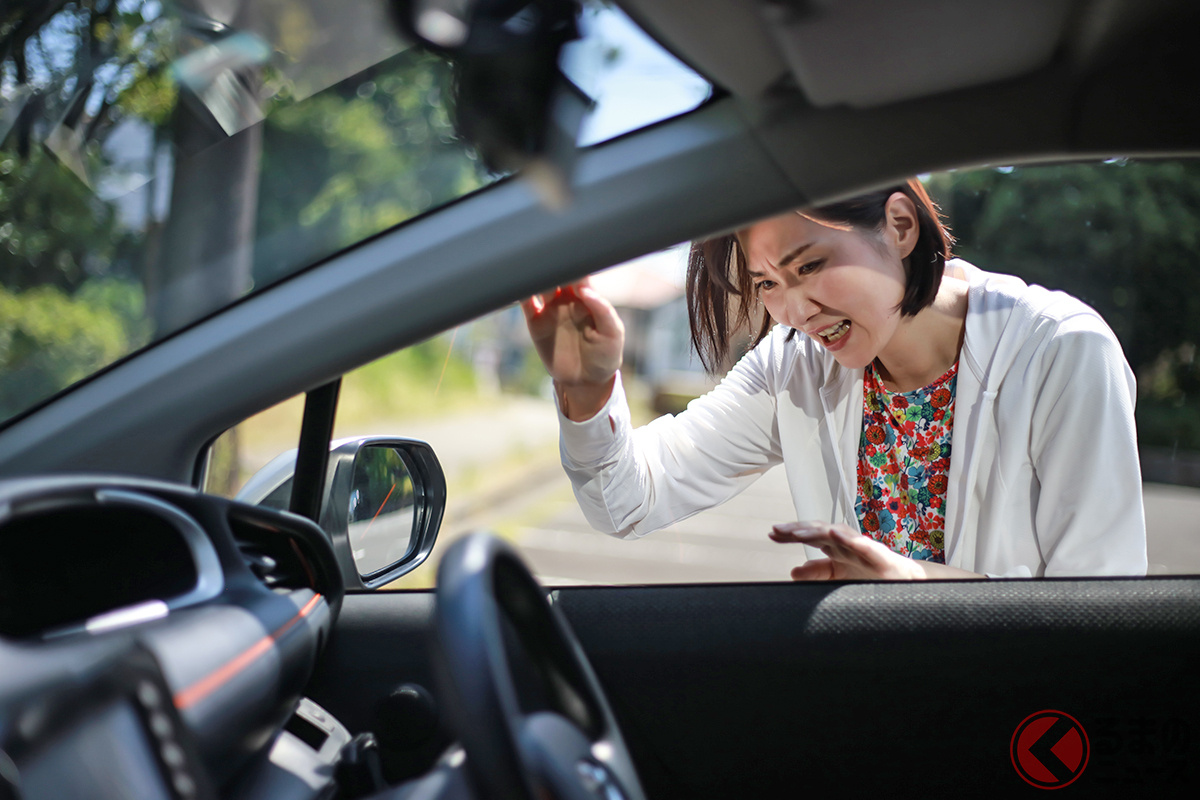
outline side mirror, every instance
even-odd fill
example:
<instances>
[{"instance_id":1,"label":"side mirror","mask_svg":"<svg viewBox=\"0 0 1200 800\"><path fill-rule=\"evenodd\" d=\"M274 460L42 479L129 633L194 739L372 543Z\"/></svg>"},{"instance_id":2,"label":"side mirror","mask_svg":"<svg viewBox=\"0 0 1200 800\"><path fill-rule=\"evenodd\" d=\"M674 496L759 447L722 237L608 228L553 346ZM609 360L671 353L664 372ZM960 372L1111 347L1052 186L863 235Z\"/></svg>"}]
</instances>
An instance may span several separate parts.
<instances>
[{"instance_id":1,"label":"side mirror","mask_svg":"<svg viewBox=\"0 0 1200 800\"><path fill-rule=\"evenodd\" d=\"M375 589L400 577L423 563L433 548L445 508L446 486L443 471L431 447L423 441L391 437L370 436L336 440L331 447L319 525L330 537L347 589ZM235 498L243 502L280 509L288 508L295 460L294 449L273 460L249 480Z\"/></svg>"},{"instance_id":2,"label":"side mirror","mask_svg":"<svg viewBox=\"0 0 1200 800\"><path fill-rule=\"evenodd\" d=\"M326 495L321 516L321 527L330 534L348 586L375 589L409 572L424 562L433 548L445 508L446 486L441 466L429 444L417 440L377 437L362 437L335 443L331 450Z\"/></svg>"}]
</instances>

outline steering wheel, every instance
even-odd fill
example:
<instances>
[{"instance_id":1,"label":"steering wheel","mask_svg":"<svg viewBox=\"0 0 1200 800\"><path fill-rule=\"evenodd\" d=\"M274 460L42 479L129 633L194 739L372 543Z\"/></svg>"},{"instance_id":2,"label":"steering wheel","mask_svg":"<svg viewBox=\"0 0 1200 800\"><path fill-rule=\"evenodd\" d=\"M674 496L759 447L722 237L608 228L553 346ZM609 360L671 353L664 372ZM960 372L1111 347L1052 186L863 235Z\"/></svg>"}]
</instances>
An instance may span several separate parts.
<instances>
[{"instance_id":1,"label":"steering wheel","mask_svg":"<svg viewBox=\"0 0 1200 800\"><path fill-rule=\"evenodd\" d=\"M537 800L548 795L561 800L645 800L627 748L608 704L587 659L561 613L548 602L545 592L513 549L502 540L481 532L459 539L445 554L438 569L435 663L440 694L466 754L467 770L480 796L505 800Z\"/></svg>"}]
</instances>

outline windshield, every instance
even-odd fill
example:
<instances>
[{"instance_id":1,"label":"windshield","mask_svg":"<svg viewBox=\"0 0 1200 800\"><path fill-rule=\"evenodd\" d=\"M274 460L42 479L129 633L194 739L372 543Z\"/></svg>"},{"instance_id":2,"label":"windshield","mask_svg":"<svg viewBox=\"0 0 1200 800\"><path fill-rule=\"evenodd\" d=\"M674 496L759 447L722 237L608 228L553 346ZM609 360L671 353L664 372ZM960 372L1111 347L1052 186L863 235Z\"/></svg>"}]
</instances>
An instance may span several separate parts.
<instances>
[{"instance_id":1,"label":"windshield","mask_svg":"<svg viewBox=\"0 0 1200 800\"><path fill-rule=\"evenodd\" d=\"M0 422L13 418L115 361L244 297L369 237L497 181L456 128L452 92L456 69L448 59L405 42L382 0L225 2L203 0L18 3L0 14L0 397ZM613 6L586 2L579 25L584 37L564 50L563 69L596 103L580 134L581 144L592 144L697 107L709 95L709 85L658 47Z\"/></svg>"}]
</instances>

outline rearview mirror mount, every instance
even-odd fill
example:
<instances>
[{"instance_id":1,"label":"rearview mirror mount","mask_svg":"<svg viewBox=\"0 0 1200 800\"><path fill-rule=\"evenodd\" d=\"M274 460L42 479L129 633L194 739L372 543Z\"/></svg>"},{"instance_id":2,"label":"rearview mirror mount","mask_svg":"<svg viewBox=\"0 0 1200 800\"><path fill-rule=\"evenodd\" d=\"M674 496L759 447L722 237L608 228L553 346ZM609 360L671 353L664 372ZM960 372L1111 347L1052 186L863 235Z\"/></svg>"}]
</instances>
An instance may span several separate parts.
<instances>
[{"instance_id":1,"label":"rearview mirror mount","mask_svg":"<svg viewBox=\"0 0 1200 800\"><path fill-rule=\"evenodd\" d=\"M593 101L563 76L558 65L560 51L567 42L579 38L577 19L580 9L577 0L390 0L393 18L404 36L448 57L455 65L454 105L457 129L475 145L486 166L493 171L517 173L529 183L545 207L559 211L568 204L579 129Z\"/></svg>"}]
</instances>

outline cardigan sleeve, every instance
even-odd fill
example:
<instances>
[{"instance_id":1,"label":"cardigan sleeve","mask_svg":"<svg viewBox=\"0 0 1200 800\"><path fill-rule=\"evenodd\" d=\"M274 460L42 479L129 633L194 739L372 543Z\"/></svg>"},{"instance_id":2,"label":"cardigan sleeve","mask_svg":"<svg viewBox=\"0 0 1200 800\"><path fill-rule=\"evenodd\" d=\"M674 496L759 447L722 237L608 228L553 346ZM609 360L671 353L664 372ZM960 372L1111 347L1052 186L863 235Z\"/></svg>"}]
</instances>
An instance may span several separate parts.
<instances>
[{"instance_id":1,"label":"cardigan sleeve","mask_svg":"<svg viewBox=\"0 0 1200 800\"><path fill-rule=\"evenodd\" d=\"M683 413L660 418L634 431L620 375L606 406L590 420L574 423L559 412L561 457L585 517L594 528L624 538L643 535L725 502L781 460L771 362L775 354L771 336L745 356L713 391L691 402Z\"/></svg>"},{"instance_id":2,"label":"cardigan sleeve","mask_svg":"<svg viewBox=\"0 0 1200 800\"><path fill-rule=\"evenodd\" d=\"M1036 535L1045 565L1045 576L1084 575L1145 575L1147 568L1146 537L1139 458L1134 417L1135 379L1113 332L1093 313L1080 313L1063 320L1043 356L1043 375L1031 425L1031 454L1040 488L1035 513Z\"/></svg>"}]
</instances>

